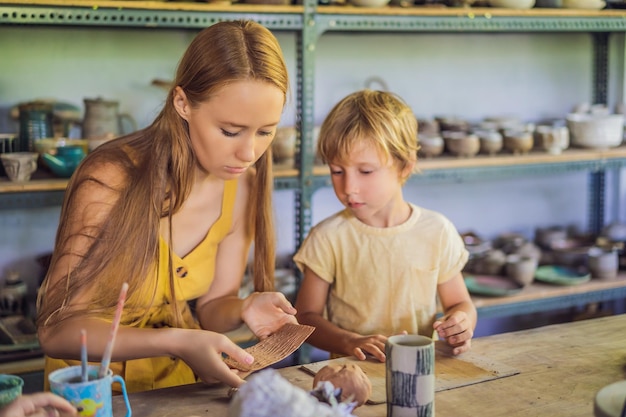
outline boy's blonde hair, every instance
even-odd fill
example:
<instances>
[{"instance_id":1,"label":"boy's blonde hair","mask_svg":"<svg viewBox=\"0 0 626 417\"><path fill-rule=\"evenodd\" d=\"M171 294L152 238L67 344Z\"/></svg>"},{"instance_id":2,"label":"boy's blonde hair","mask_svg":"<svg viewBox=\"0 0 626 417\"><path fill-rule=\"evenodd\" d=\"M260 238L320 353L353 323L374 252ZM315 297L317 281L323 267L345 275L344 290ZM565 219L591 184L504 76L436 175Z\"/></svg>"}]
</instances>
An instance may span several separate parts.
<instances>
[{"instance_id":1,"label":"boy's blonde hair","mask_svg":"<svg viewBox=\"0 0 626 417\"><path fill-rule=\"evenodd\" d=\"M325 163L345 162L355 143L362 141L372 144L377 148L384 160L391 158L401 171L415 163L419 147L417 137L417 121L410 107L398 96L393 93L366 89L350 94L335 105L322 124L319 135L317 149L318 154Z\"/></svg>"}]
</instances>

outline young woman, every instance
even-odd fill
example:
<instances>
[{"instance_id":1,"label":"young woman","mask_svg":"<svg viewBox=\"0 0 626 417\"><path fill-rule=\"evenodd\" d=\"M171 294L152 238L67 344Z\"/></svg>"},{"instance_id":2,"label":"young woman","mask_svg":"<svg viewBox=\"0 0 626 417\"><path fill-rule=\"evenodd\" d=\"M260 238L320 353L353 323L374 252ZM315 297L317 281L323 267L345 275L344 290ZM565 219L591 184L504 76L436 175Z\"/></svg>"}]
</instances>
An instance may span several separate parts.
<instances>
[{"instance_id":1,"label":"young woman","mask_svg":"<svg viewBox=\"0 0 626 417\"><path fill-rule=\"evenodd\" d=\"M415 168L418 147L417 122L410 108L398 97L390 93L365 90L350 94L334 107L322 125L318 142L318 154L329 164L334 191L337 197L346 208L321 222L312 229L294 258L304 277L296 302L298 322L317 327L307 342L337 355L352 355L362 360L369 354L381 361L385 360L385 342L388 336L405 332L433 337L435 331L452 346L455 355L468 350L476 323L476 312L462 278L461 271L468 258L463 242L451 222L439 213L419 207L404 200L401 188ZM439 300L444 310L443 317L435 321Z\"/></svg>"},{"instance_id":2,"label":"young woman","mask_svg":"<svg viewBox=\"0 0 626 417\"><path fill-rule=\"evenodd\" d=\"M129 392L217 379L232 386L239 386L243 380L222 362L222 352L246 363L254 359L221 333L235 328L245 322L258 337L266 337L287 322L296 322L294 309L283 295L273 290L274 242L271 202L272 179L270 147L287 97L288 75L279 44L269 30L251 21L220 22L200 32L190 45L179 63L175 80L160 114L149 127L100 146L83 161L68 185L50 268L39 295L38 316L39 338L46 357L46 372L76 363L80 356L80 329L87 329L89 360L100 361L108 341L118 296L124 282L130 284L122 318L113 351L111 370L125 378ZM253 238L254 242L253 274L256 292L243 300L237 297ZM194 299L195 311L188 305Z\"/></svg>"}]
</instances>

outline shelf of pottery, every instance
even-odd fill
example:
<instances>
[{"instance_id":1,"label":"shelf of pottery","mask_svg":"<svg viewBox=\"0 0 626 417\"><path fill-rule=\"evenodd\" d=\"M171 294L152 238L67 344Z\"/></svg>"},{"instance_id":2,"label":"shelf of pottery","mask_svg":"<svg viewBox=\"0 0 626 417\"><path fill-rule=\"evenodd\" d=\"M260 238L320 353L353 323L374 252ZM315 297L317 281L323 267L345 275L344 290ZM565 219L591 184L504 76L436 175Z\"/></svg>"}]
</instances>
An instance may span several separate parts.
<instances>
[{"instance_id":1,"label":"shelf of pottery","mask_svg":"<svg viewBox=\"0 0 626 417\"><path fill-rule=\"evenodd\" d=\"M37 1L14 0L0 2L0 25L13 26L33 25L58 26L87 26L109 30L119 28L155 28L197 30L223 19L251 18L273 30L295 33L297 54L297 110L300 131L290 161L276 160L276 189L297 189L295 206L300 240L310 224L311 196L316 189L329 185L326 167L314 164L314 135L315 127L314 94L316 47L324 33L442 33L460 35L465 33L584 32L593 36L594 51L591 64L594 69L591 98L593 103L606 103L608 80L608 34L626 32L626 21L621 10L592 10L588 8L540 8L476 7L490 5L478 2L469 7L357 7L351 4L334 4L318 7L315 0L305 0L303 5L267 5L177 2L109 1L93 2L89 1L71 2L57 0ZM500 173L547 173L576 170L587 170L596 173L626 164L626 154L621 146L610 148L566 148L562 127L554 124L536 125L533 131L533 148L526 147L530 133L528 127L511 129L510 120L484 120L477 130L470 131L459 127L460 120L445 118L437 120L440 134L430 135L420 131L422 145L420 171L411 181L453 179L460 177L488 175L496 170ZM38 178L37 171L28 183L12 183L0 180L0 208L57 204L67 181L63 179ZM443 152L437 157L429 140L439 136L435 148L444 142ZM591 199L603 198L603 189L591 191ZM423 121L420 126L433 130L433 124ZM586 109L584 117L594 116L593 109ZM578 137L572 133L569 138L573 146ZM599 218L595 226L601 225L603 219Z\"/></svg>"}]
</instances>

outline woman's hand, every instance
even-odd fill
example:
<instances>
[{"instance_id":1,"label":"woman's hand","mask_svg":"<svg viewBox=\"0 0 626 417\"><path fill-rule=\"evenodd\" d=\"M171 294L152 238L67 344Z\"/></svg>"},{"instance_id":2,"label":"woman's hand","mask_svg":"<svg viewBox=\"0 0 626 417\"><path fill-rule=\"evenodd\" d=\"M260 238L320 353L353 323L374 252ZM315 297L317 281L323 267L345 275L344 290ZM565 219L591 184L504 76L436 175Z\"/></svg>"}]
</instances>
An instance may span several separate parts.
<instances>
[{"instance_id":1,"label":"woman's hand","mask_svg":"<svg viewBox=\"0 0 626 417\"><path fill-rule=\"evenodd\" d=\"M281 292L256 292L251 294L244 300L241 315L242 319L254 334L261 339L264 339L279 329L285 324L289 323L298 324L295 316L296 310Z\"/></svg>"},{"instance_id":2,"label":"woman's hand","mask_svg":"<svg viewBox=\"0 0 626 417\"><path fill-rule=\"evenodd\" d=\"M433 328L437 331L439 338L445 340L449 345L453 347L453 354L458 355L471 349L471 340L473 336L473 330L467 315L468 314L463 311L458 310L447 316L445 316L438 320L433 324Z\"/></svg>"},{"instance_id":3,"label":"woman's hand","mask_svg":"<svg viewBox=\"0 0 626 417\"><path fill-rule=\"evenodd\" d=\"M189 365L202 381L206 383L213 383L217 381L224 383L232 387L240 387L245 382L239 376L237 370L230 369L223 360L222 353L226 354L237 361L246 364L250 364L255 360L252 356L233 342L226 336L222 334L204 330L184 330L189 333L177 338L176 356L180 357L187 365Z\"/></svg>"},{"instance_id":4,"label":"woman's hand","mask_svg":"<svg viewBox=\"0 0 626 417\"><path fill-rule=\"evenodd\" d=\"M21 395L12 402L4 407L0 411L0 417L47 417L63 415L64 416L73 416L77 415L77 410L72 404L63 398L50 392L42 392L38 393Z\"/></svg>"}]
</instances>

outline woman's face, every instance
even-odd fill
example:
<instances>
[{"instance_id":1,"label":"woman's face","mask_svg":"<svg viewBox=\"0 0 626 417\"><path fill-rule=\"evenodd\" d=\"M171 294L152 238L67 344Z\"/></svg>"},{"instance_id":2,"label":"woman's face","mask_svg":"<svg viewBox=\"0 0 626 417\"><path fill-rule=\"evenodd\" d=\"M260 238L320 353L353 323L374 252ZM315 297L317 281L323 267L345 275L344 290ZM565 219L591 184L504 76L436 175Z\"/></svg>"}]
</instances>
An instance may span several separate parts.
<instances>
[{"instance_id":1,"label":"woman's face","mask_svg":"<svg viewBox=\"0 0 626 417\"><path fill-rule=\"evenodd\" d=\"M234 179L242 174L259 159L271 144L284 107L284 94L279 88L269 83L253 80L245 80L231 83L219 90L209 101L202 103L194 109L190 106L182 89L177 88L174 99L175 106L178 112L188 123L191 143L201 170L225 180Z\"/></svg>"}]
</instances>

